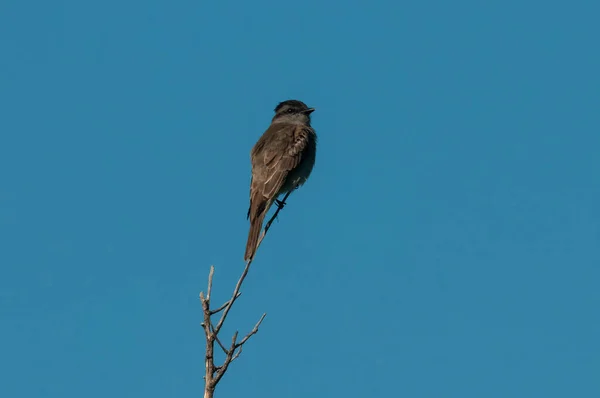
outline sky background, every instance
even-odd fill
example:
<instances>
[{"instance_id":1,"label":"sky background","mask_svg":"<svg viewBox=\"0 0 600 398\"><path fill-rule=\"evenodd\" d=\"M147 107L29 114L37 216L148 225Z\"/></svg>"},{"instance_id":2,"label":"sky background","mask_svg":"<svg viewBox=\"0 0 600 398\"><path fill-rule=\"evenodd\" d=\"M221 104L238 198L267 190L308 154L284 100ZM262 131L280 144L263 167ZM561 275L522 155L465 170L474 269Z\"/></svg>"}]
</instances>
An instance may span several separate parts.
<instances>
[{"instance_id":1,"label":"sky background","mask_svg":"<svg viewBox=\"0 0 600 398\"><path fill-rule=\"evenodd\" d=\"M218 386L216 397L361 397L542 398L600 396L600 100L599 3L595 1L353 1L156 1L2 0L0 8L0 396L10 398L57 397L201 397L204 343L198 294L204 289L210 264L216 265L213 300L216 306L228 298L244 266L251 147L268 126L277 102L295 97L317 108L312 120L319 137L316 167L307 185L293 194L263 243L224 330L225 341L236 329L245 334L265 311L267 319Z\"/></svg>"}]
</instances>

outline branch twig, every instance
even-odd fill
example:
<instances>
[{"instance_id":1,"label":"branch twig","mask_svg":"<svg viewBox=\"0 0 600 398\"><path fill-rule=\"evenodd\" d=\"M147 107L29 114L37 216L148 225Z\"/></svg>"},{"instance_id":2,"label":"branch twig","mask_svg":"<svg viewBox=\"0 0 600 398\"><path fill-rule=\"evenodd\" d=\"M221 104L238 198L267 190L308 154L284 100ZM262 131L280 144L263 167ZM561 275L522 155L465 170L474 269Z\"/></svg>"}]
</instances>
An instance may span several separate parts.
<instances>
[{"instance_id":1,"label":"branch twig","mask_svg":"<svg viewBox=\"0 0 600 398\"><path fill-rule=\"evenodd\" d=\"M248 272L253 259L254 258L250 258L247 262L243 272L235 287L234 292L231 299L225 307L222 315L220 319L215 328L215 333L219 333L222 326L233 304L239 295L239 291L244 280ZM272 223L276 218L283 207L279 205L277 209L265 226L263 231L257 243L256 251L257 250L269 229ZM288 191L281 202L285 203L292 191Z\"/></svg>"},{"instance_id":2,"label":"branch twig","mask_svg":"<svg viewBox=\"0 0 600 398\"><path fill-rule=\"evenodd\" d=\"M240 342L241 343L236 344L236 349L237 347L241 348L241 347L250 337L258 332L258 329L260 325L264 319L266 315L266 313L263 313L263 314L257 323L254 327Z\"/></svg>"},{"instance_id":3,"label":"branch twig","mask_svg":"<svg viewBox=\"0 0 600 398\"><path fill-rule=\"evenodd\" d=\"M226 356L227 354L228 356L229 352L224 346L221 342L217 335L215 334L214 333L215 339L223 351Z\"/></svg>"},{"instance_id":4,"label":"branch twig","mask_svg":"<svg viewBox=\"0 0 600 398\"><path fill-rule=\"evenodd\" d=\"M222 306L215 310L211 310L211 315L217 314L218 313L223 310L223 309L229 305L230 301L226 301ZM236 300L241 294L241 293L240 291L236 297Z\"/></svg>"},{"instance_id":5,"label":"branch twig","mask_svg":"<svg viewBox=\"0 0 600 398\"><path fill-rule=\"evenodd\" d=\"M262 241L265 237L273 221L277 218L278 214L283 208L283 206L278 206L277 209L273 215L266 224L262 233L258 241L255 253L256 252ZM285 205L287 199L292 192L293 191L290 191L286 193L286 194L280 202L284 205Z\"/></svg>"}]
</instances>

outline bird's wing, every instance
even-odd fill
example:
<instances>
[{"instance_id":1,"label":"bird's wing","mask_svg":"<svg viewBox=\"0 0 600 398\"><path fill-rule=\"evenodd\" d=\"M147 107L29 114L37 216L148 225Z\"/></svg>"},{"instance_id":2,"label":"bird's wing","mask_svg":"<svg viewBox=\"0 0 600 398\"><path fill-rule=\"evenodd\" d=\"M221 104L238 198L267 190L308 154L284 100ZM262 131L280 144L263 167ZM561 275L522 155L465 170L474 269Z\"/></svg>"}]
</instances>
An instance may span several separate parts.
<instances>
[{"instance_id":1,"label":"bird's wing","mask_svg":"<svg viewBox=\"0 0 600 398\"><path fill-rule=\"evenodd\" d=\"M304 126L285 125L283 126L272 126L261 138L252 152L253 174L253 182L252 190L256 192L260 192L263 196L273 200L284 184L287 176L289 172L299 165L308 142L307 134L304 134Z\"/></svg>"}]
</instances>

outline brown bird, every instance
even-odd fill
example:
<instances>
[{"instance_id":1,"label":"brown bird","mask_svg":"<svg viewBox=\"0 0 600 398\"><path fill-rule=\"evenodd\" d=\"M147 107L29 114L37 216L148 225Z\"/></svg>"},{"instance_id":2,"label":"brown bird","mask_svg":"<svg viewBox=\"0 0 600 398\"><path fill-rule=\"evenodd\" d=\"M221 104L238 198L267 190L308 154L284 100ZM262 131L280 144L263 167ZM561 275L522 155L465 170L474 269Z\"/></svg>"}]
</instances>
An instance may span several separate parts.
<instances>
[{"instance_id":1,"label":"brown bird","mask_svg":"<svg viewBox=\"0 0 600 398\"><path fill-rule=\"evenodd\" d=\"M315 132L310 123L310 115L315 108L308 108L303 102L296 100L287 100L279 104L275 109L275 114L270 125L254 146L251 152L252 174L250 193L250 204L248 212L250 227L244 259L248 261L254 257L264 218L273 203L280 194L284 194L297 188L305 183L311 173L315 162L317 137Z\"/></svg>"}]
</instances>

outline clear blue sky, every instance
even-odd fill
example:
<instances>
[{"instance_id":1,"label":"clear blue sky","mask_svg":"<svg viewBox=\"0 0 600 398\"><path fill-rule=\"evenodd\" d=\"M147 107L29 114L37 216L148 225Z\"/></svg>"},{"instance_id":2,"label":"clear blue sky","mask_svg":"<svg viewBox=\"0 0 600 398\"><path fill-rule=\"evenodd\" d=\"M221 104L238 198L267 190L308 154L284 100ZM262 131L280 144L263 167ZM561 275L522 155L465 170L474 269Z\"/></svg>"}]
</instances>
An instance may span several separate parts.
<instances>
[{"instance_id":1,"label":"clear blue sky","mask_svg":"<svg viewBox=\"0 0 600 398\"><path fill-rule=\"evenodd\" d=\"M219 385L217 397L305 398L310 397L594 398L600 396L600 70L598 2L514 1L301 1L52 1L2 0L0 8L0 396L10 398L57 397L201 397L204 341L198 293L205 288L209 265L216 265L214 301L226 300L243 267L251 147L267 127L277 102L296 97L317 108L312 121L320 138L316 165L310 181L292 196L261 247L223 336L250 330L263 311L268 313L263 326Z\"/></svg>"}]
</instances>

